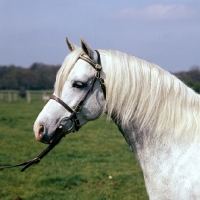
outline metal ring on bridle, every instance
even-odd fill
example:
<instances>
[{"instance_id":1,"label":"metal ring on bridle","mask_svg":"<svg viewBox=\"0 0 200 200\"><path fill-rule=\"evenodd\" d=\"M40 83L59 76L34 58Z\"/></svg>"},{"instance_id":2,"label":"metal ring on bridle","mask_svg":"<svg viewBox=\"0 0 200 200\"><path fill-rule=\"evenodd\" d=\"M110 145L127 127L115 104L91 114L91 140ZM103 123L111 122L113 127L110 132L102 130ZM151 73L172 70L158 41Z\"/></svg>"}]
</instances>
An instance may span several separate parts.
<instances>
[{"instance_id":1,"label":"metal ring on bridle","mask_svg":"<svg viewBox=\"0 0 200 200\"><path fill-rule=\"evenodd\" d=\"M74 126L75 122L75 121L68 117L63 118L60 122L59 129L62 129L68 132L72 130ZM67 130L65 127L67 123L63 124L62 123L64 120L69 121L73 122L71 123L73 124L69 127L71 128L67 128Z\"/></svg>"}]
</instances>

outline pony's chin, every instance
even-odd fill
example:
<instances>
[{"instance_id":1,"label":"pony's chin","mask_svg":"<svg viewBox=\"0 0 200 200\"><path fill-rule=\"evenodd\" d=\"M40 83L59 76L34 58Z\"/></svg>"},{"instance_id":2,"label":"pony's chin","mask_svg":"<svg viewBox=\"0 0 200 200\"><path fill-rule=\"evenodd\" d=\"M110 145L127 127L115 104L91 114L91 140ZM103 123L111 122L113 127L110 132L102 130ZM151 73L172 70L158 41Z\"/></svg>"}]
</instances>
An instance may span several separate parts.
<instances>
[{"instance_id":1,"label":"pony's chin","mask_svg":"<svg viewBox=\"0 0 200 200\"><path fill-rule=\"evenodd\" d=\"M47 137L42 136L44 137L40 137L38 134L36 137L35 135L36 140L42 143L46 144L50 144L51 140L46 138Z\"/></svg>"}]
</instances>

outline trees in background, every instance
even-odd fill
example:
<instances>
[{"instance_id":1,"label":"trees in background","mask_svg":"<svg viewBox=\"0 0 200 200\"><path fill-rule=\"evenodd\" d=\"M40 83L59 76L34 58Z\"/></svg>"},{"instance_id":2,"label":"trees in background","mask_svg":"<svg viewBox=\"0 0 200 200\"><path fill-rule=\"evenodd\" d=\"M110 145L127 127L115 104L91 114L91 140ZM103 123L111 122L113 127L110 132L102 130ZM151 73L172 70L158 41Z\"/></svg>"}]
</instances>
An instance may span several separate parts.
<instances>
[{"instance_id":1,"label":"trees in background","mask_svg":"<svg viewBox=\"0 0 200 200\"><path fill-rule=\"evenodd\" d=\"M60 67L60 65L47 65L40 63L33 63L30 68L27 68L17 67L13 65L9 66L0 66L0 90L5 89L12 90L42 90L51 89L53 88L57 72ZM178 72L173 74L176 76L194 90L199 93L200 93L200 67L196 66L193 66L189 71L185 72Z\"/></svg>"},{"instance_id":2,"label":"trees in background","mask_svg":"<svg viewBox=\"0 0 200 200\"><path fill-rule=\"evenodd\" d=\"M26 90L39 90L52 89L55 81L56 74L60 66L47 65L40 63L35 63L29 68L25 68L13 66L14 65L8 66L0 66L0 89L11 89L20 90L18 89L23 88Z\"/></svg>"},{"instance_id":3,"label":"trees in background","mask_svg":"<svg viewBox=\"0 0 200 200\"><path fill-rule=\"evenodd\" d=\"M198 93L200 93L200 67L196 66L193 66L189 71L185 72L178 72L173 74L176 76L187 85L191 88Z\"/></svg>"}]
</instances>

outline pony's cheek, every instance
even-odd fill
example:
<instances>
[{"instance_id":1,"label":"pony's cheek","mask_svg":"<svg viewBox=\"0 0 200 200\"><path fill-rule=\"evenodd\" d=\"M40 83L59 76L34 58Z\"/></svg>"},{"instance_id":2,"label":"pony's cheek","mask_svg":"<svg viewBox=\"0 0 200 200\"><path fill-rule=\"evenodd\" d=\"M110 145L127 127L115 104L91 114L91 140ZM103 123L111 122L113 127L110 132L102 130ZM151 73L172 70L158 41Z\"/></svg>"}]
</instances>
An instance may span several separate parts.
<instances>
[{"instance_id":1,"label":"pony's cheek","mask_svg":"<svg viewBox=\"0 0 200 200\"><path fill-rule=\"evenodd\" d=\"M94 120L98 118L100 118L98 117L102 114L103 110L103 107L99 106L101 105L96 104L86 103L86 107L84 107L82 108L82 112L81 112L83 116L84 119L88 121Z\"/></svg>"}]
</instances>

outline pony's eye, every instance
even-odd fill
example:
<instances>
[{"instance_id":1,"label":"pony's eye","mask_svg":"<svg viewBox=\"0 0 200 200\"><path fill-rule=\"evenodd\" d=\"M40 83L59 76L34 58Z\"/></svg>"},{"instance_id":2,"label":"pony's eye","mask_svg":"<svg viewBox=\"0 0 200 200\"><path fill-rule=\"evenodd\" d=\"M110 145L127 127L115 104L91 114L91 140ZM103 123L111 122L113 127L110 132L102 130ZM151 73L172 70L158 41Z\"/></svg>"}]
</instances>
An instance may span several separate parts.
<instances>
[{"instance_id":1,"label":"pony's eye","mask_svg":"<svg viewBox=\"0 0 200 200\"><path fill-rule=\"evenodd\" d=\"M72 86L72 87L76 88L80 88L84 87L84 83L80 82L81 81L77 81L73 83Z\"/></svg>"}]
</instances>

